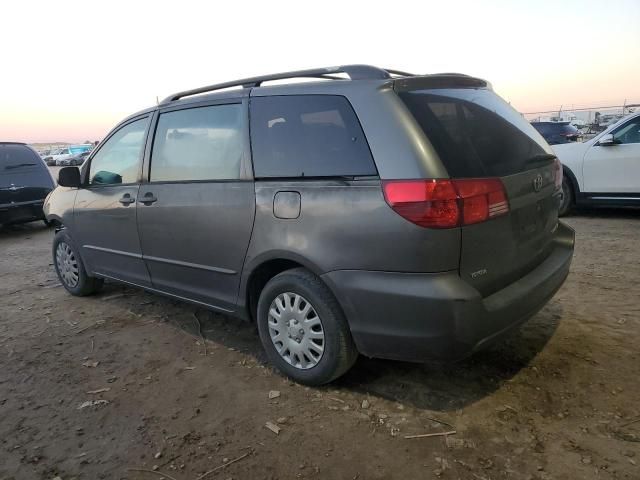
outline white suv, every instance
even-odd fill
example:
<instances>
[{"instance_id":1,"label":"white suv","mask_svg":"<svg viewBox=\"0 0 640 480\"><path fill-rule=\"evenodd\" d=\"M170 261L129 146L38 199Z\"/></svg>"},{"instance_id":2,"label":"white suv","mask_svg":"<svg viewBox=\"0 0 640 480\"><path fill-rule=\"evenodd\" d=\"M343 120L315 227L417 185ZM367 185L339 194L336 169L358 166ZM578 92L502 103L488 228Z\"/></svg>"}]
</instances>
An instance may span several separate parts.
<instances>
[{"instance_id":1,"label":"white suv","mask_svg":"<svg viewBox=\"0 0 640 480\"><path fill-rule=\"evenodd\" d=\"M593 138L584 142L553 145L552 148L564 167L563 199L559 214L565 214L575 205L640 206L640 112L624 118Z\"/></svg>"}]
</instances>

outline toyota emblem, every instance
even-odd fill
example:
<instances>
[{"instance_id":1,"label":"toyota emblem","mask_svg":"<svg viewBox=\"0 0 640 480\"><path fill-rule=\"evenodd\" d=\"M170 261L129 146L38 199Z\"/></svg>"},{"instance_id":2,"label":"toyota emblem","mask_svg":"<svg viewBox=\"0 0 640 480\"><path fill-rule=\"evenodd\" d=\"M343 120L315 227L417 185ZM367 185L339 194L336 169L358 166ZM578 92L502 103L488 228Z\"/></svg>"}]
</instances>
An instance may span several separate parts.
<instances>
[{"instance_id":1,"label":"toyota emblem","mask_svg":"<svg viewBox=\"0 0 640 480\"><path fill-rule=\"evenodd\" d=\"M543 179L542 175L538 174L533 180L533 187L535 192L539 192L542 188L543 184Z\"/></svg>"}]
</instances>

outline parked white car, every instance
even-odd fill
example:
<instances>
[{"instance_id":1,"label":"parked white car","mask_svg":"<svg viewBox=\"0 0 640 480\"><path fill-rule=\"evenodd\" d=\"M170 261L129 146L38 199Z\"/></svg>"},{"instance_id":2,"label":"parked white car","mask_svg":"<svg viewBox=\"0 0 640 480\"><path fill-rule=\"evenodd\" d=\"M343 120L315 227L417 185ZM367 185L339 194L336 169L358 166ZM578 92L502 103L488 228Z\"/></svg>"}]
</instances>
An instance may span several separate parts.
<instances>
[{"instance_id":1,"label":"parked white car","mask_svg":"<svg viewBox=\"0 0 640 480\"><path fill-rule=\"evenodd\" d=\"M72 157L81 153L92 150L93 145L89 144L83 144L79 145L71 145L67 147L61 149L50 155L53 160L55 165L60 166L64 166L69 164L67 161Z\"/></svg>"},{"instance_id":2,"label":"parked white car","mask_svg":"<svg viewBox=\"0 0 640 480\"><path fill-rule=\"evenodd\" d=\"M552 145L553 150L563 165L564 176L562 188L563 192L563 199L560 211L561 215L565 214L575 205L640 206L640 113L625 117L590 140L583 142Z\"/></svg>"}]
</instances>

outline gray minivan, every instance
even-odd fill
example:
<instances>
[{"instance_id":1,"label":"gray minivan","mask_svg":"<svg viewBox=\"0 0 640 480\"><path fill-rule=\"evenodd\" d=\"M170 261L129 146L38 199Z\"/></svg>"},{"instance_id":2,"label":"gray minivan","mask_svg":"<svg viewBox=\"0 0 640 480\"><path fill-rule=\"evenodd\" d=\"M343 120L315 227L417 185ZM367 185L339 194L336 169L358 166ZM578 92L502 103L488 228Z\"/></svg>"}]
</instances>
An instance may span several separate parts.
<instances>
[{"instance_id":1,"label":"gray minivan","mask_svg":"<svg viewBox=\"0 0 640 480\"><path fill-rule=\"evenodd\" d=\"M483 80L459 74L415 75L358 64L251 78L180 92L118 124L80 168L66 167L59 172L59 186L45 202L46 217L59 226L53 244L54 266L65 288L73 295L87 295L99 289L105 279L126 283L256 322L264 348L274 365L297 382L314 385L328 382L348 371L359 353L371 357L417 361L461 359L530 318L552 297L568 275L575 233L557 219L563 170L544 139ZM271 81L310 76L318 81L273 85Z\"/></svg>"}]
</instances>

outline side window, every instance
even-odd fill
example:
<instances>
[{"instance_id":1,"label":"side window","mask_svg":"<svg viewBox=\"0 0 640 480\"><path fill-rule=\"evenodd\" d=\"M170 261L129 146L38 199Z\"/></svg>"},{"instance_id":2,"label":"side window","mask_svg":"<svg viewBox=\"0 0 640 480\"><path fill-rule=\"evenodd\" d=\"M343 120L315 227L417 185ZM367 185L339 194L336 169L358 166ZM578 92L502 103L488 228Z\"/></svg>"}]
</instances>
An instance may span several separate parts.
<instances>
[{"instance_id":1,"label":"side window","mask_svg":"<svg viewBox=\"0 0 640 480\"><path fill-rule=\"evenodd\" d=\"M252 149L255 177L317 177L378 175L367 143L355 113L346 98L340 96L324 95L293 95L288 96L254 97L251 101L251 127Z\"/></svg>"},{"instance_id":2,"label":"side window","mask_svg":"<svg viewBox=\"0 0 640 480\"><path fill-rule=\"evenodd\" d=\"M162 113L159 118L152 149L150 180L155 182L166 181L215 180L240 178L240 170L243 153L243 109L241 104L227 104L187 109Z\"/></svg>"},{"instance_id":3,"label":"side window","mask_svg":"<svg viewBox=\"0 0 640 480\"><path fill-rule=\"evenodd\" d=\"M613 134L615 140L617 144L629 144L640 143L640 117L631 120L617 129Z\"/></svg>"},{"instance_id":4,"label":"side window","mask_svg":"<svg viewBox=\"0 0 640 480\"><path fill-rule=\"evenodd\" d=\"M89 175L89 184L105 185L137 182L140 167L146 129L149 121L148 117L125 125L112 135L94 156L91 160Z\"/></svg>"}]
</instances>

